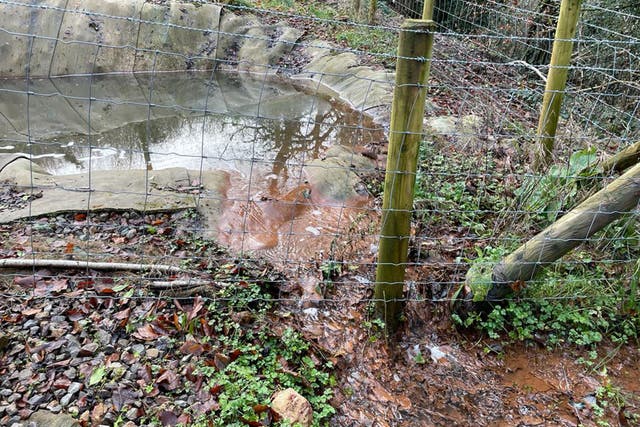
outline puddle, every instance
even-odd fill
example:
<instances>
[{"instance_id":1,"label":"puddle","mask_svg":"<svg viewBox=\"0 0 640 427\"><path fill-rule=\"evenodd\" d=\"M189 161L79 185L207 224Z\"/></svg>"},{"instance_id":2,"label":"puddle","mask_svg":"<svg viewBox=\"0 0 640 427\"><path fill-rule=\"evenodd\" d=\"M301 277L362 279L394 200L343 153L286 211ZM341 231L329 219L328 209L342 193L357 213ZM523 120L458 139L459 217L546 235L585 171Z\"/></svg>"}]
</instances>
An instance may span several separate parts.
<instances>
[{"instance_id":1,"label":"puddle","mask_svg":"<svg viewBox=\"0 0 640 427\"><path fill-rule=\"evenodd\" d=\"M193 170L222 170L230 172L230 184L216 235L222 242L239 251L277 249L277 258L307 259L328 250L337 232L356 219L369 200L365 191L351 192L339 197L313 183L327 179L313 175L314 182L309 182L309 164L324 158L329 147L344 146L343 164L354 169L364 157L360 154L365 148L383 141L382 131L363 116L334 101L310 95L291 86L225 74L168 75L74 77L25 81L3 81L0 95L0 153L25 153L52 174L63 175L98 170L157 169L184 167Z\"/></svg>"}]
</instances>

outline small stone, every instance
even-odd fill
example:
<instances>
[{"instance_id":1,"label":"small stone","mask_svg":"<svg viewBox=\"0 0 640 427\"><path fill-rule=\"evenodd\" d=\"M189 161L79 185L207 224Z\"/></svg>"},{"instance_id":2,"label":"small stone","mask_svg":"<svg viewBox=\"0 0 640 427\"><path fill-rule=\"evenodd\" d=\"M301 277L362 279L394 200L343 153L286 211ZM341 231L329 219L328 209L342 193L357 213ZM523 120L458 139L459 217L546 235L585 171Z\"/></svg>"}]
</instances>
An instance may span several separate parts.
<instances>
[{"instance_id":1,"label":"small stone","mask_svg":"<svg viewBox=\"0 0 640 427\"><path fill-rule=\"evenodd\" d=\"M10 403L14 402L20 399L22 395L19 393L13 393L7 398L7 402Z\"/></svg>"},{"instance_id":2,"label":"small stone","mask_svg":"<svg viewBox=\"0 0 640 427\"><path fill-rule=\"evenodd\" d=\"M24 424L22 423L13 423L12 422L11 427L24 427Z\"/></svg>"},{"instance_id":3,"label":"small stone","mask_svg":"<svg viewBox=\"0 0 640 427\"><path fill-rule=\"evenodd\" d=\"M78 382L74 382L70 384L67 390L67 393L72 394L72 395L76 393L82 389L83 385L83 384Z\"/></svg>"},{"instance_id":4,"label":"small stone","mask_svg":"<svg viewBox=\"0 0 640 427\"><path fill-rule=\"evenodd\" d=\"M137 408L132 408L128 410L125 415L127 419L133 421L139 418L139 409Z\"/></svg>"},{"instance_id":5,"label":"small stone","mask_svg":"<svg viewBox=\"0 0 640 427\"><path fill-rule=\"evenodd\" d=\"M6 414L11 416L17 413L19 411L15 402L13 402L11 403L5 407L5 412Z\"/></svg>"},{"instance_id":6,"label":"small stone","mask_svg":"<svg viewBox=\"0 0 640 427\"><path fill-rule=\"evenodd\" d=\"M77 369L73 367L70 367L63 372L63 375L67 377L68 379L73 380L76 378L77 378Z\"/></svg>"},{"instance_id":7,"label":"small stone","mask_svg":"<svg viewBox=\"0 0 640 427\"><path fill-rule=\"evenodd\" d=\"M45 397L43 395L37 394L33 396L27 401L31 406L35 407L37 407L44 401Z\"/></svg>"},{"instance_id":8,"label":"small stone","mask_svg":"<svg viewBox=\"0 0 640 427\"><path fill-rule=\"evenodd\" d=\"M112 337L112 336L109 332L102 329L98 329L96 332L96 338L99 343L103 346L110 344Z\"/></svg>"},{"instance_id":9,"label":"small stone","mask_svg":"<svg viewBox=\"0 0 640 427\"><path fill-rule=\"evenodd\" d=\"M271 408L284 419L289 421L292 425L297 423L304 427L309 427L312 425L313 417L313 410L310 403L305 398L299 394L292 388L289 388L275 393L272 398L271 404Z\"/></svg>"},{"instance_id":10,"label":"small stone","mask_svg":"<svg viewBox=\"0 0 640 427\"><path fill-rule=\"evenodd\" d=\"M29 319L23 324L22 328L25 329L29 329L33 327L38 325L38 321L34 319Z\"/></svg>"},{"instance_id":11,"label":"small stone","mask_svg":"<svg viewBox=\"0 0 640 427\"><path fill-rule=\"evenodd\" d=\"M73 394L67 393L60 399L60 402L61 406L65 407L69 405L69 404L73 398Z\"/></svg>"},{"instance_id":12,"label":"small stone","mask_svg":"<svg viewBox=\"0 0 640 427\"><path fill-rule=\"evenodd\" d=\"M18 375L18 379L21 381L26 381L30 379L32 377L33 373L30 368L26 368L22 370L21 370Z\"/></svg>"},{"instance_id":13,"label":"small stone","mask_svg":"<svg viewBox=\"0 0 640 427\"><path fill-rule=\"evenodd\" d=\"M136 229L132 228L127 231L125 237L129 240L133 239L136 235L137 233Z\"/></svg>"},{"instance_id":14,"label":"small stone","mask_svg":"<svg viewBox=\"0 0 640 427\"><path fill-rule=\"evenodd\" d=\"M0 390L0 396L7 397L14 393L13 392L11 389L4 389Z\"/></svg>"},{"instance_id":15,"label":"small stone","mask_svg":"<svg viewBox=\"0 0 640 427\"><path fill-rule=\"evenodd\" d=\"M159 350L156 348L150 348L146 350L146 356L151 359L154 359L158 357L159 355Z\"/></svg>"},{"instance_id":16,"label":"small stone","mask_svg":"<svg viewBox=\"0 0 640 427\"><path fill-rule=\"evenodd\" d=\"M53 413L60 413L60 412L62 409L62 407L58 402L54 401L45 407L45 408Z\"/></svg>"},{"instance_id":17,"label":"small stone","mask_svg":"<svg viewBox=\"0 0 640 427\"><path fill-rule=\"evenodd\" d=\"M93 356L98 349L100 344L96 343L89 343L82 346L79 351L78 354L79 357L84 357Z\"/></svg>"},{"instance_id":18,"label":"small stone","mask_svg":"<svg viewBox=\"0 0 640 427\"><path fill-rule=\"evenodd\" d=\"M68 414L62 414L52 413L54 411L40 410L33 413L29 418L29 424L34 424L39 427L79 427L80 423Z\"/></svg>"},{"instance_id":19,"label":"small stone","mask_svg":"<svg viewBox=\"0 0 640 427\"><path fill-rule=\"evenodd\" d=\"M178 399L174 401L174 404L182 408L186 408L184 407L188 406L188 402L184 400Z\"/></svg>"},{"instance_id":20,"label":"small stone","mask_svg":"<svg viewBox=\"0 0 640 427\"><path fill-rule=\"evenodd\" d=\"M142 344L136 344L132 346L131 349L133 353L141 356L145 354L145 346Z\"/></svg>"}]
</instances>

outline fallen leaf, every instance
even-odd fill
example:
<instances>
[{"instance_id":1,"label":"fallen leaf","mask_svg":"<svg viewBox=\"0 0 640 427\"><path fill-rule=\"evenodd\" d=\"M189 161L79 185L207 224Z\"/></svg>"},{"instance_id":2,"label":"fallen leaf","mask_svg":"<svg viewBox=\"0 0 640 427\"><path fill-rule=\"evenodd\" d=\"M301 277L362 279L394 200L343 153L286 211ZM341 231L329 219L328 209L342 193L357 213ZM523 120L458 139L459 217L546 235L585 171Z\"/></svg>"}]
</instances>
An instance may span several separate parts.
<instances>
[{"instance_id":1,"label":"fallen leaf","mask_svg":"<svg viewBox=\"0 0 640 427\"><path fill-rule=\"evenodd\" d=\"M262 404L257 404L253 406L253 409L256 414L259 414L264 412L268 410L269 408L269 406Z\"/></svg>"},{"instance_id":2,"label":"fallen leaf","mask_svg":"<svg viewBox=\"0 0 640 427\"><path fill-rule=\"evenodd\" d=\"M197 356L201 355L204 351L205 349L203 345L193 340L186 340L180 348L180 351L185 354L189 354Z\"/></svg>"},{"instance_id":3,"label":"fallen leaf","mask_svg":"<svg viewBox=\"0 0 640 427\"><path fill-rule=\"evenodd\" d=\"M160 337L169 335L168 332L158 327L151 324L145 324L137 329L132 335L132 336L141 340L148 341L154 340Z\"/></svg>"},{"instance_id":4,"label":"fallen leaf","mask_svg":"<svg viewBox=\"0 0 640 427\"><path fill-rule=\"evenodd\" d=\"M259 427L264 426L264 424L258 421L252 421L241 417L240 420L244 423L250 427Z\"/></svg>"},{"instance_id":5,"label":"fallen leaf","mask_svg":"<svg viewBox=\"0 0 640 427\"><path fill-rule=\"evenodd\" d=\"M227 366L230 362L230 358L220 353L216 353L214 356L214 364L216 368L220 371L223 371Z\"/></svg>"},{"instance_id":6,"label":"fallen leaf","mask_svg":"<svg viewBox=\"0 0 640 427\"><path fill-rule=\"evenodd\" d=\"M167 391L176 390L180 385L180 381L178 375L174 372L170 370L166 370L156 379L156 383Z\"/></svg>"},{"instance_id":7,"label":"fallen leaf","mask_svg":"<svg viewBox=\"0 0 640 427\"><path fill-rule=\"evenodd\" d=\"M106 368L103 366L98 366L92 373L89 379L89 385L92 386L101 382L104 378L106 372Z\"/></svg>"},{"instance_id":8,"label":"fallen leaf","mask_svg":"<svg viewBox=\"0 0 640 427\"><path fill-rule=\"evenodd\" d=\"M178 424L178 416L174 413L172 411L164 410L158 414L158 418L163 426L174 426Z\"/></svg>"},{"instance_id":9,"label":"fallen leaf","mask_svg":"<svg viewBox=\"0 0 640 427\"><path fill-rule=\"evenodd\" d=\"M42 277L38 275L32 275L28 276L18 277L14 278L14 283L17 285L24 287L29 287L33 286L40 281L42 281Z\"/></svg>"},{"instance_id":10,"label":"fallen leaf","mask_svg":"<svg viewBox=\"0 0 640 427\"><path fill-rule=\"evenodd\" d=\"M65 254L69 254L73 253L74 249L74 243L70 242L69 242L67 243L66 243L64 251Z\"/></svg>"},{"instance_id":11,"label":"fallen leaf","mask_svg":"<svg viewBox=\"0 0 640 427\"><path fill-rule=\"evenodd\" d=\"M220 407L218 403L213 397L208 400L194 404L192 408L196 415L203 415L208 413L212 411L218 410Z\"/></svg>"},{"instance_id":12,"label":"fallen leaf","mask_svg":"<svg viewBox=\"0 0 640 427\"><path fill-rule=\"evenodd\" d=\"M101 402L100 402L95 405L91 411L91 418L93 422L94 425L99 425L103 419L106 412L107 412L107 408L105 404Z\"/></svg>"},{"instance_id":13,"label":"fallen leaf","mask_svg":"<svg viewBox=\"0 0 640 427\"><path fill-rule=\"evenodd\" d=\"M34 291L34 296L46 296L52 294L58 293L67 289L68 285L68 279L53 279L53 280L37 282Z\"/></svg>"},{"instance_id":14,"label":"fallen leaf","mask_svg":"<svg viewBox=\"0 0 640 427\"><path fill-rule=\"evenodd\" d=\"M238 349L234 349L229 356L230 363L236 360L242 353L242 351Z\"/></svg>"},{"instance_id":15,"label":"fallen leaf","mask_svg":"<svg viewBox=\"0 0 640 427\"><path fill-rule=\"evenodd\" d=\"M80 222L85 221L87 216L86 213L78 213L74 214L74 220L78 222Z\"/></svg>"},{"instance_id":16,"label":"fallen leaf","mask_svg":"<svg viewBox=\"0 0 640 427\"><path fill-rule=\"evenodd\" d=\"M67 389L71 383L72 382L68 378L63 376L56 379L52 384L53 388L58 389Z\"/></svg>"}]
</instances>

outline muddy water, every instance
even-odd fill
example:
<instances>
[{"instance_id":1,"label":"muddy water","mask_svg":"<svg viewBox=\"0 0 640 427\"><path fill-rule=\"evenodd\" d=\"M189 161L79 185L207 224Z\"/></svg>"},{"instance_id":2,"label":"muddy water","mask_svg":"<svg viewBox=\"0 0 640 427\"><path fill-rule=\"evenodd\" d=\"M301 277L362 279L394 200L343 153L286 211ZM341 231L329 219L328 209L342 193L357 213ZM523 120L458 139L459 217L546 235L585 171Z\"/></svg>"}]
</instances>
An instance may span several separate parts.
<instances>
[{"instance_id":1,"label":"muddy water","mask_svg":"<svg viewBox=\"0 0 640 427\"><path fill-rule=\"evenodd\" d=\"M226 74L202 75L107 76L77 77L24 81L4 81L0 86L0 153L26 153L52 174L72 174L89 170L160 169L171 167L184 167L195 171L216 169L228 171L231 182L226 194L225 208L215 233L221 241L236 250L264 250L275 258L306 259L328 251L336 234L355 220L369 201L364 193L345 200L312 191L304 166L314 159L321 158L330 146L342 145L356 155L383 140L382 131L357 113L332 100L316 97L291 86ZM198 185L195 176L191 185Z\"/></svg>"}]
</instances>

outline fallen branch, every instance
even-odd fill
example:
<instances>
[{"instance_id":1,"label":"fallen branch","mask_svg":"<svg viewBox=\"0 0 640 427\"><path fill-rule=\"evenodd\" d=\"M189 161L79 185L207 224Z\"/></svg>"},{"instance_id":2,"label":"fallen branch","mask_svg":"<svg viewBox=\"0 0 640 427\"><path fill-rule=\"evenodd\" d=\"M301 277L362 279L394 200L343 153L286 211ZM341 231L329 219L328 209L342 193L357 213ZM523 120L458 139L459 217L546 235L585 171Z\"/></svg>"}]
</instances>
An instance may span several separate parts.
<instances>
[{"instance_id":1,"label":"fallen branch","mask_svg":"<svg viewBox=\"0 0 640 427\"><path fill-rule=\"evenodd\" d=\"M158 289L162 290L164 289L185 288L205 286L215 284L211 280L193 279L189 279L185 280L165 281L153 281L148 284L153 289Z\"/></svg>"},{"instance_id":2,"label":"fallen branch","mask_svg":"<svg viewBox=\"0 0 640 427\"><path fill-rule=\"evenodd\" d=\"M640 141L627 147L623 150L603 161L601 165L604 172L610 172L614 171L618 172L622 172L640 161Z\"/></svg>"},{"instance_id":3,"label":"fallen branch","mask_svg":"<svg viewBox=\"0 0 640 427\"><path fill-rule=\"evenodd\" d=\"M512 284L518 288L535 277L540 271L579 245L583 243L597 232L624 214L635 210L640 200L640 164L636 164L622 175L604 188L584 201L512 253L493 266L486 264L477 264L468 271L465 283L471 292L466 294L473 297L474 302L485 301L498 301L513 292Z\"/></svg>"},{"instance_id":4,"label":"fallen branch","mask_svg":"<svg viewBox=\"0 0 640 427\"><path fill-rule=\"evenodd\" d=\"M109 262L96 262L72 260L46 259L10 258L5 259L0 259L0 268L45 268L68 269L81 269L104 270L115 271L119 270L128 271L170 273L180 273L184 271L180 268L175 266L156 264L157 265L149 264Z\"/></svg>"},{"instance_id":5,"label":"fallen branch","mask_svg":"<svg viewBox=\"0 0 640 427\"><path fill-rule=\"evenodd\" d=\"M542 81L546 84L547 80L547 78L538 68L531 64L522 60L517 60L506 63L508 65L520 65L524 66L532 71L538 75Z\"/></svg>"}]
</instances>

